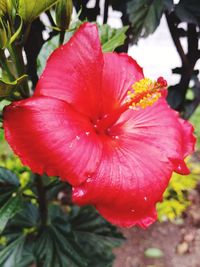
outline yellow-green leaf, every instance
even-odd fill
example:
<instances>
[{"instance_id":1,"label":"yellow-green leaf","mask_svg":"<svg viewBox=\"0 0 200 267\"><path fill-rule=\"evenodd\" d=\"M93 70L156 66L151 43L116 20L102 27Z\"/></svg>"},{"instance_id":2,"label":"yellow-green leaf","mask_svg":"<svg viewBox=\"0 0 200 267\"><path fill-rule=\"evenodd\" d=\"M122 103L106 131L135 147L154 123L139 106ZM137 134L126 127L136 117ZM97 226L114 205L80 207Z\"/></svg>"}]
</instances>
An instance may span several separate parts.
<instances>
[{"instance_id":1,"label":"yellow-green leaf","mask_svg":"<svg viewBox=\"0 0 200 267\"><path fill-rule=\"evenodd\" d=\"M10 82L11 81L6 81L2 79L0 79L0 99L4 98L9 97L20 84L26 80L27 76L28 75L24 75L20 77L14 81Z\"/></svg>"},{"instance_id":2,"label":"yellow-green leaf","mask_svg":"<svg viewBox=\"0 0 200 267\"><path fill-rule=\"evenodd\" d=\"M1 0L0 3L0 17L3 15L5 15L7 11L7 0Z\"/></svg>"},{"instance_id":3,"label":"yellow-green leaf","mask_svg":"<svg viewBox=\"0 0 200 267\"><path fill-rule=\"evenodd\" d=\"M16 6L13 2L13 0L0 0L0 17L7 17L7 16L11 18L13 14L13 10L14 11Z\"/></svg>"},{"instance_id":4,"label":"yellow-green leaf","mask_svg":"<svg viewBox=\"0 0 200 267\"><path fill-rule=\"evenodd\" d=\"M19 0L18 7L18 13L26 23L30 23L40 15L40 14L48 9L55 4L59 0L44 0L40 1L36 0Z\"/></svg>"},{"instance_id":5,"label":"yellow-green leaf","mask_svg":"<svg viewBox=\"0 0 200 267\"><path fill-rule=\"evenodd\" d=\"M7 41L7 33L6 28L3 21L1 17L0 18L0 49L4 49L6 47Z\"/></svg>"},{"instance_id":6,"label":"yellow-green leaf","mask_svg":"<svg viewBox=\"0 0 200 267\"><path fill-rule=\"evenodd\" d=\"M19 26L15 33L10 37L9 44L11 44L16 40L20 33L22 29L23 23L23 21L21 17L20 16L16 16L19 17L20 21Z\"/></svg>"},{"instance_id":7,"label":"yellow-green leaf","mask_svg":"<svg viewBox=\"0 0 200 267\"><path fill-rule=\"evenodd\" d=\"M126 34L125 34L128 29L128 26L123 27L119 29L115 29L106 24L99 26L100 36L100 38L103 52L111 52L115 50L115 48L119 47L119 46L123 45L126 38Z\"/></svg>"}]
</instances>

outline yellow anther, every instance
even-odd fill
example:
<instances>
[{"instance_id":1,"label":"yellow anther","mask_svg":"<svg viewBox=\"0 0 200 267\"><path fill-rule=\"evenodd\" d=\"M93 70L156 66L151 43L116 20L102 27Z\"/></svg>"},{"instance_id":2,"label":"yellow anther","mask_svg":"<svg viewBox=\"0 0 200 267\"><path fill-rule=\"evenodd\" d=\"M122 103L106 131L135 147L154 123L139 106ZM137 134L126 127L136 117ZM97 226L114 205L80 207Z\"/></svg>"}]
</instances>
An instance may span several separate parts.
<instances>
[{"instance_id":1,"label":"yellow anther","mask_svg":"<svg viewBox=\"0 0 200 267\"><path fill-rule=\"evenodd\" d=\"M162 89L166 89L167 84L165 80L161 77L156 81L152 81L151 79L147 78L142 79L132 85L132 90L129 90L127 94L127 103L129 103L129 108L134 109L138 109L142 108L143 109L149 106L151 106L162 96L161 91Z\"/></svg>"}]
</instances>

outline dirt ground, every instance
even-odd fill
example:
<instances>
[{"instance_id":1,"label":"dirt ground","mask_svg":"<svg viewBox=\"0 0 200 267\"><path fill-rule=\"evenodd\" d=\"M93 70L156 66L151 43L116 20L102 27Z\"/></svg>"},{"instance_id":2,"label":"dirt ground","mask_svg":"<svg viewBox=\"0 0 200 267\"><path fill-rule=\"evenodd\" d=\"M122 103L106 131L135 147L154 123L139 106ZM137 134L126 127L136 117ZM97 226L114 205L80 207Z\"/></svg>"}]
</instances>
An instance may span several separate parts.
<instances>
[{"instance_id":1,"label":"dirt ground","mask_svg":"<svg viewBox=\"0 0 200 267\"><path fill-rule=\"evenodd\" d=\"M197 190L192 191L190 197L192 204L185 214L184 219L179 221L179 223L172 223L168 222L164 223L156 223L146 230L143 230L135 227L131 229L127 229L122 231L124 235L127 239L120 248L115 249L116 259L112 267L200 267L200 190L198 187ZM155 258L145 256L144 251L149 248L155 248L160 249L163 253L163 257Z\"/></svg>"}]
</instances>

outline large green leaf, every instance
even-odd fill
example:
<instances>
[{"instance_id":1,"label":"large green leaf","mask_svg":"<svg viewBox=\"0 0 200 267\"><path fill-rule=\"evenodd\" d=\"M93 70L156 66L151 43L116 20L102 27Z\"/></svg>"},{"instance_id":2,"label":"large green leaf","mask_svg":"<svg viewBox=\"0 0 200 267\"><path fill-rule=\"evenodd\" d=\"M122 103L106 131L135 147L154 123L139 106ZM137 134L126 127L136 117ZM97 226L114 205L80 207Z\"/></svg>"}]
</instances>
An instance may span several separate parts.
<instances>
[{"instance_id":1,"label":"large green leaf","mask_svg":"<svg viewBox=\"0 0 200 267\"><path fill-rule=\"evenodd\" d=\"M127 11L129 15L129 19L132 25L133 42L137 41L139 37L146 37L155 31L159 24L164 8L164 4L163 0L132 0L127 3Z\"/></svg>"},{"instance_id":2,"label":"large green leaf","mask_svg":"<svg viewBox=\"0 0 200 267\"><path fill-rule=\"evenodd\" d=\"M26 203L20 213L16 214L3 232L8 241L8 245L6 245L0 253L0 267L8 266L25 267L34 262L36 266L51 267L88 267L92 266L99 267L111 267L114 257L112 253L113 246L119 245L122 236L117 232L115 227L106 222L94 209L86 207L82 208L74 206L68 214L64 213L58 205L50 206L49 211L48 222L46 226L40 227L40 219L37 206L30 203ZM19 243L20 238L22 238Z\"/></svg>"},{"instance_id":3,"label":"large green leaf","mask_svg":"<svg viewBox=\"0 0 200 267\"><path fill-rule=\"evenodd\" d=\"M112 249L120 244L123 239L121 234L117 230L117 229L102 218L93 208L89 207L78 208L77 206L74 206L70 214L71 227L76 237L76 239L79 245L84 248L84 251L87 256L88 260L88 266L103 267L112 266L112 262L114 258L112 251Z\"/></svg>"},{"instance_id":4,"label":"large green leaf","mask_svg":"<svg viewBox=\"0 0 200 267\"><path fill-rule=\"evenodd\" d=\"M22 249L25 241L25 236L22 235L15 240L7 245L4 249L0 251L0 266L6 266L2 264L4 264L6 260L10 260L13 256L16 261L19 257L20 259ZM6 265L9 266L17 266L15 265Z\"/></svg>"},{"instance_id":5,"label":"large green leaf","mask_svg":"<svg viewBox=\"0 0 200 267\"><path fill-rule=\"evenodd\" d=\"M9 100L10 95L12 95L18 88L27 78L27 75L24 75L20 77L14 81L8 81L1 79L0 80L0 99L8 98Z\"/></svg>"},{"instance_id":6,"label":"large green leaf","mask_svg":"<svg viewBox=\"0 0 200 267\"><path fill-rule=\"evenodd\" d=\"M19 181L17 177L14 173L7 169L2 167L0 167L0 186L1 184L6 185L10 185L18 187L19 185Z\"/></svg>"},{"instance_id":7,"label":"large green leaf","mask_svg":"<svg viewBox=\"0 0 200 267\"><path fill-rule=\"evenodd\" d=\"M111 52L115 50L115 48L120 47L118 46L123 45L126 38L126 34L125 34L128 29L128 26L123 27L118 29L111 28L109 25L105 24L101 26L99 26L100 36L101 41L102 49L104 52Z\"/></svg>"},{"instance_id":8,"label":"large green leaf","mask_svg":"<svg viewBox=\"0 0 200 267\"><path fill-rule=\"evenodd\" d=\"M48 9L58 1L59 0L44 0L40 1L36 0L19 0L18 7L18 13L23 19L26 23L30 23L31 22L39 16L40 14Z\"/></svg>"},{"instance_id":9,"label":"large green leaf","mask_svg":"<svg viewBox=\"0 0 200 267\"><path fill-rule=\"evenodd\" d=\"M3 231L6 225L11 218L15 216L15 214L19 212L21 210L22 206L22 200L20 196L20 195L17 194L16 196L11 196L11 197L0 209L0 234Z\"/></svg>"},{"instance_id":10,"label":"large green leaf","mask_svg":"<svg viewBox=\"0 0 200 267\"><path fill-rule=\"evenodd\" d=\"M50 266L59 267L63 267L67 266L76 267L89 267L86 261L85 256L77 243L68 221L67 216L61 211L60 207L56 206L52 206L49 210L49 223L48 225L37 239L35 245L35 253L38 263L43 262L43 267L52 267Z\"/></svg>"},{"instance_id":11,"label":"large green leaf","mask_svg":"<svg viewBox=\"0 0 200 267\"><path fill-rule=\"evenodd\" d=\"M189 0L191 1L185 0L180 0L179 4L177 5L176 6L175 11L178 16L179 17L181 21L189 23L193 23L199 25L200 25L200 1L198 0Z\"/></svg>"},{"instance_id":12,"label":"large green leaf","mask_svg":"<svg viewBox=\"0 0 200 267\"><path fill-rule=\"evenodd\" d=\"M4 205L9 199L13 193L14 193L18 190L19 184L19 182L17 176L13 173L5 168L0 167L0 206Z\"/></svg>"}]
</instances>

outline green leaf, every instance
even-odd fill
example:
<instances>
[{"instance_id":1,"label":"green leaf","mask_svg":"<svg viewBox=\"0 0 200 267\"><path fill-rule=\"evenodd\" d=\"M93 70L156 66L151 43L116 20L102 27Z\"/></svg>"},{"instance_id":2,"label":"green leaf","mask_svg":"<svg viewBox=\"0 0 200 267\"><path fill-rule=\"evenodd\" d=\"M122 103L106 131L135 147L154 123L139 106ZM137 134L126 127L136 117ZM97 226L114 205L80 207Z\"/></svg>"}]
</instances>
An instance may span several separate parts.
<instances>
[{"instance_id":1,"label":"green leaf","mask_svg":"<svg viewBox=\"0 0 200 267\"><path fill-rule=\"evenodd\" d=\"M129 19L132 25L133 42L137 42L138 38L141 37L146 37L154 32L158 26L164 9L164 5L163 0L132 0L127 3L127 12L129 15Z\"/></svg>"},{"instance_id":2,"label":"green leaf","mask_svg":"<svg viewBox=\"0 0 200 267\"><path fill-rule=\"evenodd\" d=\"M61 211L60 207L56 206L51 206L49 213L49 224L44 230L41 235L37 239L35 245L35 254L38 262L44 262L44 267L52 267L50 266L59 267L63 267L67 266L76 267L88 267L85 257L86 258L79 246L75 238L73 233L70 228L69 222L66 215Z\"/></svg>"},{"instance_id":3,"label":"green leaf","mask_svg":"<svg viewBox=\"0 0 200 267\"><path fill-rule=\"evenodd\" d=\"M9 42L9 46L11 44L16 40L20 33L22 29L23 23L23 21L21 17L19 16L15 17L18 18L19 18L20 22L19 21L19 25L15 33L11 36Z\"/></svg>"},{"instance_id":4,"label":"green leaf","mask_svg":"<svg viewBox=\"0 0 200 267\"><path fill-rule=\"evenodd\" d=\"M0 206L2 206L9 200L13 193L17 193L15 192L17 191L19 186L19 182L17 178L13 173L8 170L4 169L5 168L0 167Z\"/></svg>"},{"instance_id":5,"label":"green leaf","mask_svg":"<svg viewBox=\"0 0 200 267\"><path fill-rule=\"evenodd\" d=\"M23 210L16 215L14 219L9 224L9 230L11 233L13 229L17 229L21 228L26 229L31 229L38 226L39 219L39 215L38 208L37 206L32 204L33 203L25 202L23 206Z\"/></svg>"},{"instance_id":6,"label":"green leaf","mask_svg":"<svg viewBox=\"0 0 200 267\"><path fill-rule=\"evenodd\" d=\"M21 210L22 206L22 201L20 196L18 195L11 197L0 209L0 234L3 231L6 225L11 218L15 216L15 214L19 212Z\"/></svg>"},{"instance_id":7,"label":"green leaf","mask_svg":"<svg viewBox=\"0 0 200 267\"><path fill-rule=\"evenodd\" d=\"M119 47L119 46L123 45L126 38L126 34L125 34L128 29L128 26L123 27L118 29L111 28L109 25L105 24L99 27L100 35L101 42L103 51L106 52L111 52L115 50L115 48Z\"/></svg>"},{"instance_id":8,"label":"green leaf","mask_svg":"<svg viewBox=\"0 0 200 267\"><path fill-rule=\"evenodd\" d=\"M78 241L79 246L83 247L84 251L88 258L89 266L101 267L110 266L114 258L112 251L113 247L119 246L123 239L121 234L117 230L114 226L110 224L101 217L93 208L89 207L77 208L79 207L74 206L70 214L71 227L76 237L77 243Z\"/></svg>"},{"instance_id":9,"label":"green leaf","mask_svg":"<svg viewBox=\"0 0 200 267\"><path fill-rule=\"evenodd\" d=\"M145 250L144 254L146 257L153 258L159 258L163 257L164 253L162 252L163 251L157 248L149 248Z\"/></svg>"},{"instance_id":10,"label":"green leaf","mask_svg":"<svg viewBox=\"0 0 200 267\"><path fill-rule=\"evenodd\" d=\"M0 3L0 18L3 14L4 16L7 12L7 0L1 0Z\"/></svg>"},{"instance_id":11,"label":"green leaf","mask_svg":"<svg viewBox=\"0 0 200 267\"><path fill-rule=\"evenodd\" d=\"M27 78L27 75L23 75L17 79L16 80L11 82L12 81L8 81L1 79L0 80L0 99L8 98L9 100L9 98L17 89Z\"/></svg>"},{"instance_id":12,"label":"green leaf","mask_svg":"<svg viewBox=\"0 0 200 267\"><path fill-rule=\"evenodd\" d=\"M52 6L59 0L44 0L40 1L36 0L19 0L18 7L18 13L26 23L30 23L35 19L43 12L47 10Z\"/></svg>"},{"instance_id":13,"label":"green leaf","mask_svg":"<svg viewBox=\"0 0 200 267\"><path fill-rule=\"evenodd\" d=\"M167 101L168 103L171 107L172 108L177 110L184 101L184 92L181 91L180 88L179 84L171 86L168 89Z\"/></svg>"},{"instance_id":14,"label":"green leaf","mask_svg":"<svg viewBox=\"0 0 200 267\"><path fill-rule=\"evenodd\" d=\"M14 257L14 260L15 259L19 258L22 251L22 249L24 245L25 240L25 236L22 235L8 245L1 251L0 252L0 266L5 266L3 265L7 259L12 259L10 258ZM6 265L9 266L17 266L15 265ZM17 261L13 261L15 262Z\"/></svg>"},{"instance_id":15,"label":"green leaf","mask_svg":"<svg viewBox=\"0 0 200 267\"><path fill-rule=\"evenodd\" d=\"M7 185L12 185L16 187L20 186L19 185L19 181L17 177L14 173L7 169L2 167L0 167L0 184Z\"/></svg>"},{"instance_id":16,"label":"green leaf","mask_svg":"<svg viewBox=\"0 0 200 267\"><path fill-rule=\"evenodd\" d=\"M0 16L0 49L4 49L6 46L8 40L6 28L4 22L2 18Z\"/></svg>"},{"instance_id":17,"label":"green leaf","mask_svg":"<svg viewBox=\"0 0 200 267\"><path fill-rule=\"evenodd\" d=\"M189 0L191 1L185 0L180 0L179 4L177 6L176 4L175 11L176 15L180 18L181 21L189 23L193 23L199 25L200 25L200 1L198 0Z\"/></svg>"},{"instance_id":18,"label":"green leaf","mask_svg":"<svg viewBox=\"0 0 200 267\"><path fill-rule=\"evenodd\" d=\"M117 232L115 227L106 222L94 209L86 207L82 208L75 206L66 214L58 205L50 205L48 212L48 222L46 226L40 227L40 219L37 206L30 203L25 203L22 211L12 218L4 232L3 232L8 241L8 245L4 249L4 254L2 260L0 258L0 267L2 263L7 264L6 266L27 267L29 264L34 262L36 266L51 267L64 267L68 266L73 267L88 267L92 266L99 267L111 267L114 256L112 252L113 247L120 243L121 239L121 235ZM18 240L19 237L23 237L21 245L17 242L12 245L14 240ZM18 252L18 256L16 260L16 250Z\"/></svg>"},{"instance_id":19,"label":"green leaf","mask_svg":"<svg viewBox=\"0 0 200 267\"><path fill-rule=\"evenodd\" d=\"M12 14L12 12L15 7L14 2L13 4L13 0L1 0L0 3L0 17L2 16L6 17L7 15L11 16Z\"/></svg>"},{"instance_id":20,"label":"green leaf","mask_svg":"<svg viewBox=\"0 0 200 267\"><path fill-rule=\"evenodd\" d=\"M55 13L56 17L56 24L61 31L64 31L69 28L69 27L71 20L72 13L73 9L73 5L72 0L59 0L56 5Z\"/></svg>"}]
</instances>

